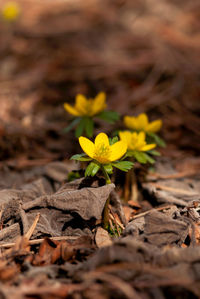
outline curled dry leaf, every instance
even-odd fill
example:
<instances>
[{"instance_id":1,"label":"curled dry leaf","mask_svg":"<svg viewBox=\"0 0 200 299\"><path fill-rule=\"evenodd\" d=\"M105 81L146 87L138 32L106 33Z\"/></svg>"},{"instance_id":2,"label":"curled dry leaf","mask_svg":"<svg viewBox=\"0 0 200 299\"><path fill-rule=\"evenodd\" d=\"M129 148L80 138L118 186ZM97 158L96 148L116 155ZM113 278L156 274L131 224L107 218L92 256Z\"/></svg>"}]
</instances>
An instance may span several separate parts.
<instances>
[{"instance_id":1,"label":"curled dry leaf","mask_svg":"<svg viewBox=\"0 0 200 299\"><path fill-rule=\"evenodd\" d=\"M111 239L109 235L108 231L107 231L101 227L98 227L97 230L95 238L96 245L100 248L101 247L110 246L112 243Z\"/></svg>"},{"instance_id":2,"label":"curled dry leaf","mask_svg":"<svg viewBox=\"0 0 200 299\"><path fill-rule=\"evenodd\" d=\"M40 214L40 218L33 232L33 238L37 238L47 236L52 236L73 235L72 227L75 225L74 231L76 235L91 234L90 230L85 223L96 219L101 219L102 212L107 199L114 188L114 184L111 184L98 187L90 187L90 185L84 183L84 179L80 179L66 184L56 192L52 194L52 189L47 188L47 184L45 179L40 179L25 185L20 189L2 190L0 192L0 207L2 211L1 218L2 223L6 223L10 220L10 224L8 227L4 227L0 232L0 241L5 242L13 242L20 234L24 234L30 228L38 213ZM19 222L23 223L20 230Z\"/></svg>"}]
</instances>

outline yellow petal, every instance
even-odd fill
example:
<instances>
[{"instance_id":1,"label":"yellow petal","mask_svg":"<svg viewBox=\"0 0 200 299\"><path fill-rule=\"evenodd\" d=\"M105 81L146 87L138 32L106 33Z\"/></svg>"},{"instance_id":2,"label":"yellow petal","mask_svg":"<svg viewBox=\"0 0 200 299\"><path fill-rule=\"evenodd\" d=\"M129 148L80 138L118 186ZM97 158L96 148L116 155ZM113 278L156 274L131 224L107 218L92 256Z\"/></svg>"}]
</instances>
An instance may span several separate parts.
<instances>
[{"instance_id":1,"label":"yellow petal","mask_svg":"<svg viewBox=\"0 0 200 299\"><path fill-rule=\"evenodd\" d=\"M144 113L140 114L137 118L138 124L138 129L141 130L145 129L148 124L148 118L146 114Z\"/></svg>"},{"instance_id":2,"label":"yellow petal","mask_svg":"<svg viewBox=\"0 0 200 299\"><path fill-rule=\"evenodd\" d=\"M85 96L81 94L77 94L75 102L75 107L80 114L83 115L87 115L87 105L88 101Z\"/></svg>"},{"instance_id":3,"label":"yellow petal","mask_svg":"<svg viewBox=\"0 0 200 299\"><path fill-rule=\"evenodd\" d=\"M141 148L139 149L142 151L148 151L156 147L156 144L147 144Z\"/></svg>"},{"instance_id":4,"label":"yellow petal","mask_svg":"<svg viewBox=\"0 0 200 299\"><path fill-rule=\"evenodd\" d=\"M95 147L99 145L105 144L103 145L108 146L109 146L109 141L108 136L104 133L100 133L96 136L95 140L94 145L95 143Z\"/></svg>"},{"instance_id":5,"label":"yellow petal","mask_svg":"<svg viewBox=\"0 0 200 299\"><path fill-rule=\"evenodd\" d=\"M70 105L66 103L64 103L64 109L69 113L74 116L80 116L79 110L78 112L74 107L73 107Z\"/></svg>"},{"instance_id":6,"label":"yellow petal","mask_svg":"<svg viewBox=\"0 0 200 299\"><path fill-rule=\"evenodd\" d=\"M133 132L132 134L132 138L137 140L138 138L138 133L137 132Z\"/></svg>"},{"instance_id":7,"label":"yellow petal","mask_svg":"<svg viewBox=\"0 0 200 299\"><path fill-rule=\"evenodd\" d=\"M137 130L137 122L135 117L125 116L124 119L124 123L126 127L133 130Z\"/></svg>"},{"instance_id":8,"label":"yellow petal","mask_svg":"<svg viewBox=\"0 0 200 299\"><path fill-rule=\"evenodd\" d=\"M129 148L133 150L140 150L140 148L144 146L146 144L145 139L145 134L142 130L140 133L135 133L137 132L132 133L131 140Z\"/></svg>"},{"instance_id":9,"label":"yellow petal","mask_svg":"<svg viewBox=\"0 0 200 299\"><path fill-rule=\"evenodd\" d=\"M128 131L123 131L125 132L119 132L119 135L121 140L126 142L128 147L128 149L135 150L141 150L146 144L145 138L146 136L144 132L143 131L139 133L134 132L132 133Z\"/></svg>"},{"instance_id":10,"label":"yellow petal","mask_svg":"<svg viewBox=\"0 0 200 299\"><path fill-rule=\"evenodd\" d=\"M122 141L119 141L110 146L111 153L110 154L109 159L111 162L115 161L119 159L125 154L127 150L127 146L126 142L125 142L121 140Z\"/></svg>"},{"instance_id":11,"label":"yellow petal","mask_svg":"<svg viewBox=\"0 0 200 299\"><path fill-rule=\"evenodd\" d=\"M156 120L152 122L147 125L146 130L147 132L151 132L153 133L157 132L161 129L162 125L162 120Z\"/></svg>"},{"instance_id":12,"label":"yellow petal","mask_svg":"<svg viewBox=\"0 0 200 299\"><path fill-rule=\"evenodd\" d=\"M93 142L91 141L87 138L81 136L80 138L79 136L79 143L82 149L89 157L93 158L94 154L95 147Z\"/></svg>"},{"instance_id":13,"label":"yellow petal","mask_svg":"<svg viewBox=\"0 0 200 299\"><path fill-rule=\"evenodd\" d=\"M140 132L139 133L137 137L138 139L138 143L137 141L138 145L140 144L143 144L145 141L146 136L144 132L142 131Z\"/></svg>"},{"instance_id":14,"label":"yellow petal","mask_svg":"<svg viewBox=\"0 0 200 299\"><path fill-rule=\"evenodd\" d=\"M119 134L120 139L125 142L128 144L126 145L129 145L131 141L131 136L132 136L131 132L127 131L122 131L124 132L120 131Z\"/></svg>"},{"instance_id":15,"label":"yellow petal","mask_svg":"<svg viewBox=\"0 0 200 299\"><path fill-rule=\"evenodd\" d=\"M106 101L106 94L104 92L100 92L95 98L93 101L92 114L95 115L99 113L104 110L105 110L106 106L105 99Z\"/></svg>"}]
</instances>

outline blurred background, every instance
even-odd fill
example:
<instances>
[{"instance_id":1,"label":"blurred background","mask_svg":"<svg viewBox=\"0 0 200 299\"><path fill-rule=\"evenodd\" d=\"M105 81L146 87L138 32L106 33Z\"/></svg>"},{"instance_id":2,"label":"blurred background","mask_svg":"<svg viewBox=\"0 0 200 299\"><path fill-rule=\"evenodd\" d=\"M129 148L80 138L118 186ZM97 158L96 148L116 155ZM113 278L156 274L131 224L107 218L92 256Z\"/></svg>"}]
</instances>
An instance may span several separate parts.
<instances>
[{"instance_id":1,"label":"blurred background","mask_svg":"<svg viewBox=\"0 0 200 299\"><path fill-rule=\"evenodd\" d=\"M142 112L146 112L152 120L160 118L164 121L162 135L168 144L167 149L162 149L162 153L174 158L182 159L185 155L196 156L199 152L200 120L198 116L200 109L200 1L172 0L47 0L25 0L11 1L0 0L0 157L2 161L16 158L41 159L64 159L75 153L75 139L73 133L63 134L63 130L68 124L70 119L63 107L64 102L74 103L75 94L80 93L92 98L100 91L106 91L109 108L116 110L123 115L136 115ZM109 132L112 128L108 127L99 128ZM5 11L8 3L12 9Z\"/></svg>"}]
</instances>

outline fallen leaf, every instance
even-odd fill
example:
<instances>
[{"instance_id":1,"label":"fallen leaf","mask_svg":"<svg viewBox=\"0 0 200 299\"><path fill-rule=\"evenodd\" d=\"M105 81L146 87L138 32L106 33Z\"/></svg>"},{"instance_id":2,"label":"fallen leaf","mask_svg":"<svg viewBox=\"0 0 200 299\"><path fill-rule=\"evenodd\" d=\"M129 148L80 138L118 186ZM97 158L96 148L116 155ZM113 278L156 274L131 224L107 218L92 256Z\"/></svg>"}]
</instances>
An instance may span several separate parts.
<instances>
[{"instance_id":1,"label":"fallen leaf","mask_svg":"<svg viewBox=\"0 0 200 299\"><path fill-rule=\"evenodd\" d=\"M112 243L111 239L109 235L108 231L104 230L102 227L98 227L97 230L95 237L95 240L97 247L102 248L100 247L110 246Z\"/></svg>"}]
</instances>

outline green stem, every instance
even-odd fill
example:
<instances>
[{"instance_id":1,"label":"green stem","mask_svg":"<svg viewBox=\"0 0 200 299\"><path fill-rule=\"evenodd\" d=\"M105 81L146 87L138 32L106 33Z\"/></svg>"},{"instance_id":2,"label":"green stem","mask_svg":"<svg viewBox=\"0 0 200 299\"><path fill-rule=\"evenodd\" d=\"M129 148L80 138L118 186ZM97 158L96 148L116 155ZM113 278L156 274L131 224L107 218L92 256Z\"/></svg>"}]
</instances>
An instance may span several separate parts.
<instances>
[{"instance_id":1,"label":"green stem","mask_svg":"<svg viewBox=\"0 0 200 299\"><path fill-rule=\"evenodd\" d=\"M106 181L106 184L111 184L111 182L110 178L108 174L103 166L103 164L101 167L104 177Z\"/></svg>"},{"instance_id":2,"label":"green stem","mask_svg":"<svg viewBox=\"0 0 200 299\"><path fill-rule=\"evenodd\" d=\"M110 197L108 197L108 199L106 201L103 211L103 227L104 229L108 229L109 221L109 209ZM106 184L111 184L111 182L110 178L108 174L104 168L102 164L102 167L101 168L106 181Z\"/></svg>"}]
</instances>

